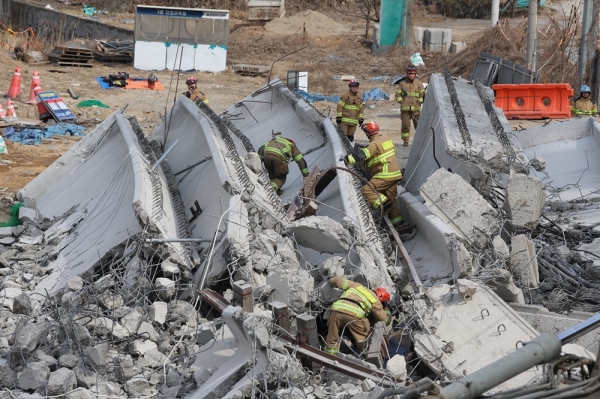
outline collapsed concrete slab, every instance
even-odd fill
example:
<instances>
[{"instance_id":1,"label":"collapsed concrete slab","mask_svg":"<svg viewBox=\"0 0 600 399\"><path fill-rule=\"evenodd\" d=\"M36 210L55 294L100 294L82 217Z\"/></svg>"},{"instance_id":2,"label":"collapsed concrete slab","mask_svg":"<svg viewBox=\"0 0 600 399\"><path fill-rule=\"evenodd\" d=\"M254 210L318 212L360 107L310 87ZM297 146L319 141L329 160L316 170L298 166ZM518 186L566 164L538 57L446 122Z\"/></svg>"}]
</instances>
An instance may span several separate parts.
<instances>
[{"instance_id":1,"label":"collapsed concrete slab","mask_svg":"<svg viewBox=\"0 0 600 399\"><path fill-rule=\"evenodd\" d=\"M521 171L529 163L518 142L510 136L511 128L502 111L489 103L485 106L484 101L485 97L493 103L493 95L489 88L478 89L471 83L463 79L446 78L440 74L431 74L427 93L404 175L404 187L412 194L417 196L421 186L434 171L440 168L448 169L462 177L466 182L476 187L484 188L490 184L489 177L500 171L508 172L511 167Z\"/></svg>"},{"instance_id":2,"label":"collapsed concrete slab","mask_svg":"<svg viewBox=\"0 0 600 399\"><path fill-rule=\"evenodd\" d=\"M182 234L180 221L173 211L173 203L161 169L152 169L154 156L150 151L141 130L134 130L131 123L116 111L94 130L62 156L18 193L19 199L37 210L39 216L36 221L70 219L72 224L62 224L69 227L57 244L49 267L54 271L35 288L38 293L52 293L65 286L67 278L93 271L95 265L102 263L105 256L114 257L115 251L123 253L132 237L143 232L149 237L153 236L177 237ZM161 249L179 263L185 265L188 254L184 246L176 243Z\"/></svg>"},{"instance_id":3,"label":"collapsed concrete slab","mask_svg":"<svg viewBox=\"0 0 600 399\"><path fill-rule=\"evenodd\" d=\"M524 235L520 234L512 237L510 258L510 266L513 274L524 286L534 288L539 286L540 280L538 265L535 248L533 241Z\"/></svg>"},{"instance_id":4,"label":"collapsed concrete slab","mask_svg":"<svg viewBox=\"0 0 600 399\"><path fill-rule=\"evenodd\" d=\"M422 324L423 332L414 335L415 351L437 375L443 378L458 379L514 351L516 341L527 342L539 334L489 288L484 285L466 280L459 279L456 286L438 285L426 291L425 295L434 306L427 306L424 301L416 301L414 305ZM532 369L496 387L502 390L523 386L542 371ZM461 292L472 292L469 297L462 297Z\"/></svg>"}]
</instances>

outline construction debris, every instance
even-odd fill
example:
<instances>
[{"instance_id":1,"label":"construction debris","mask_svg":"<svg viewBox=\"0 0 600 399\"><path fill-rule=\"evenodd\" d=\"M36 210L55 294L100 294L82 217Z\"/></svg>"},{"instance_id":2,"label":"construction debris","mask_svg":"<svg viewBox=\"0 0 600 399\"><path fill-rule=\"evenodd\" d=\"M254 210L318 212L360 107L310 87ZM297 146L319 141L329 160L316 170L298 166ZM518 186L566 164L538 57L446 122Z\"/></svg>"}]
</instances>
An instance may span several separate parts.
<instances>
[{"instance_id":1,"label":"construction debris","mask_svg":"<svg viewBox=\"0 0 600 399\"><path fill-rule=\"evenodd\" d=\"M0 347L6 365L0 365L0 385L17 395L85 397L292 398L376 398L387 389L404 390L409 379L433 394L442 390L425 377L448 381L465 378L495 361L526 352L546 339L538 333L550 331L554 319L567 329L577 320L524 306L533 303L561 313L574 309L599 311L600 262L586 257L597 252L599 234L592 218L575 219L572 215L597 215L598 158L596 123L579 121L572 129L552 128L549 136L528 132L509 138L502 112L491 107L485 89L435 74L426 101L439 107L433 112L423 112L405 175L405 188L398 197L405 219L417 229L411 234L386 234L381 213L371 211L362 195L361 171L340 161L353 147L329 119L297 97L280 80L273 80L219 116L203 103L180 97L153 135L146 137L134 117L127 118L118 110L18 193L20 226L0 228L0 303L9 323L0 323ZM393 293L388 305L394 318L390 326L375 325L362 361L356 344L344 336L338 357L321 351L330 306L342 293L326 284L332 276L343 276L371 288L386 287ZM324 184L309 198L312 213L300 212L305 184L297 170L290 170L282 196L276 194L254 150L284 126L315 170L315 184ZM555 370L532 365L493 386L493 390L522 389L535 378L545 380ZM556 140L577 141L591 150L585 161L574 145L564 154L573 158L572 167L554 155ZM582 365L591 367L595 356L578 346L561 348ZM577 342L591 350L598 350L589 332ZM543 361L564 362L554 350L545 352ZM573 367L563 378L586 377ZM533 166L533 153L548 161ZM551 342L561 344L570 340L552 335ZM567 175L578 175L577 185Z\"/></svg>"}]
</instances>

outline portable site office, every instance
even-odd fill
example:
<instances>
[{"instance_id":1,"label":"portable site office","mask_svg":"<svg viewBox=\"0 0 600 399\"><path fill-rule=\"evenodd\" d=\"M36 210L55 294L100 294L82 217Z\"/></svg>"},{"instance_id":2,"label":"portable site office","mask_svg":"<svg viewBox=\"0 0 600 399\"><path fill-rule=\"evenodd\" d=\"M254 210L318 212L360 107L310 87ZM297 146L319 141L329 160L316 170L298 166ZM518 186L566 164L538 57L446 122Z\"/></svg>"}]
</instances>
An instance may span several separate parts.
<instances>
[{"instance_id":1,"label":"portable site office","mask_svg":"<svg viewBox=\"0 0 600 399\"><path fill-rule=\"evenodd\" d=\"M178 70L185 71L192 70L214 72L219 72L226 69L227 42L229 37L229 10L217 10L137 5L135 19L135 43L134 68L142 70Z\"/></svg>"}]
</instances>

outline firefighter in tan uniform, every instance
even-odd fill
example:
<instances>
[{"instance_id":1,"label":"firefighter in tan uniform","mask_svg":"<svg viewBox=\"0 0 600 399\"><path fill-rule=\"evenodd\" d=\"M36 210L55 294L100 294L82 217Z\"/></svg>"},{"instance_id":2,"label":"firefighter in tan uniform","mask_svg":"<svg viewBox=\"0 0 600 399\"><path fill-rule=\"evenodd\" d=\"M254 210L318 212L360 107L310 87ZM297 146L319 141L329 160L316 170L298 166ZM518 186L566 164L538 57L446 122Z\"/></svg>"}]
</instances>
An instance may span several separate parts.
<instances>
[{"instance_id":1,"label":"firefighter in tan uniform","mask_svg":"<svg viewBox=\"0 0 600 399\"><path fill-rule=\"evenodd\" d=\"M395 95L396 101L401 105L401 136L404 142L404 146L408 148L410 135L410 123L412 119L416 131L420 115L420 111L424 100L425 91L423 83L416 79L417 69L413 66L409 66L407 69L407 79L400 83Z\"/></svg>"},{"instance_id":2,"label":"firefighter in tan uniform","mask_svg":"<svg viewBox=\"0 0 600 399\"><path fill-rule=\"evenodd\" d=\"M346 135L351 142L353 141L357 125L361 125L364 121L363 112L363 105L361 97L358 93L359 83L355 78L349 82L349 91L341 95L337 106L336 121L337 125L341 126Z\"/></svg>"},{"instance_id":3,"label":"firefighter in tan uniform","mask_svg":"<svg viewBox=\"0 0 600 399\"><path fill-rule=\"evenodd\" d=\"M591 91L590 87L586 85L582 85L580 92L580 96L578 100L574 104L571 109L572 116L593 116L597 114L597 108L595 104L590 100Z\"/></svg>"},{"instance_id":4,"label":"firefighter in tan uniform","mask_svg":"<svg viewBox=\"0 0 600 399\"><path fill-rule=\"evenodd\" d=\"M363 186L363 193L370 205L377 209L383 209L384 214L389 212L389 217L393 225L399 225L403 220L400 210L397 204L397 187L402 177L402 173L399 166L394 145L391 139L379 134L379 127L377 123L372 120L363 124L362 129L366 134L369 139L369 145L365 148L355 149L354 153L346 156L345 161L348 164L354 164L358 162L364 162L365 166L369 169L371 178L368 185ZM377 192L374 192L372 185Z\"/></svg>"},{"instance_id":5,"label":"firefighter in tan uniform","mask_svg":"<svg viewBox=\"0 0 600 399\"><path fill-rule=\"evenodd\" d=\"M188 86L188 90L184 94L186 97L195 102L198 99L208 106L209 102L204 93L198 90L197 83L197 79L194 77L189 77L186 81L186 85Z\"/></svg>"},{"instance_id":6,"label":"firefighter in tan uniform","mask_svg":"<svg viewBox=\"0 0 600 399\"><path fill-rule=\"evenodd\" d=\"M340 336L345 328L349 330L357 346L358 351L362 352L370 332L370 325L369 318L376 322L383 321L389 324L391 320L391 311L383 305L390 300L390 293L384 288L377 288L374 292L360 284L346 279L341 276L329 278L329 286L345 291L331 307L331 312L328 319L328 333L326 339L325 352L334 355L338 353Z\"/></svg>"},{"instance_id":7,"label":"firefighter in tan uniform","mask_svg":"<svg viewBox=\"0 0 600 399\"><path fill-rule=\"evenodd\" d=\"M286 178L289 171L288 164L293 160L296 162L303 176L307 177L309 173L306 161L304 160L303 155L296 146L294 141L290 139L282 137L280 131L273 134L274 138L270 141L259 148L258 153L268 172L272 187L273 187L279 196L282 192L281 187L285 184Z\"/></svg>"}]
</instances>

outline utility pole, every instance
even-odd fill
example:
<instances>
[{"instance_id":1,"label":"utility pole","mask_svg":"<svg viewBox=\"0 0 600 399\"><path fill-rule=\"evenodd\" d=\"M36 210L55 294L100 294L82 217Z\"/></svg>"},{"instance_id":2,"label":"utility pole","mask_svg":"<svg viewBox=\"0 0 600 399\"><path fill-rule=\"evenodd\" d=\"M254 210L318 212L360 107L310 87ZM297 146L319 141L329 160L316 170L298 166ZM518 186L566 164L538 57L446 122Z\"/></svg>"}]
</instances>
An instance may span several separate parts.
<instances>
[{"instance_id":1,"label":"utility pole","mask_svg":"<svg viewBox=\"0 0 600 399\"><path fill-rule=\"evenodd\" d=\"M527 49L527 67L531 72L532 80L537 66L536 64L537 54L536 48L537 46L537 14L538 0L529 0L528 15L528 26Z\"/></svg>"},{"instance_id":2,"label":"utility pole","mask_svg":"<svg viewBox=\"0 0 600 399\"><path fill-rule=\"evenodd\" d=\"M491 19L491 26L494 27L498 23L499 15L499 0L492 0Z\"/></svg>"},{"instance_id":3,"label":"utility pole","mask_svg":"<svg viewBox=\"0 0 600 399\"><path fill-rule=\"evenodd\" d=\"M585 82L586 72L588 62L589 46L589 41L588 39L594 14L593 9L593 0L585 0L582 19L582 29L579 50L578 69L576 86L575 90L578 93L582 84ZM591 45L595 48L594 44Z\"/></svg>"}]
</instances>

